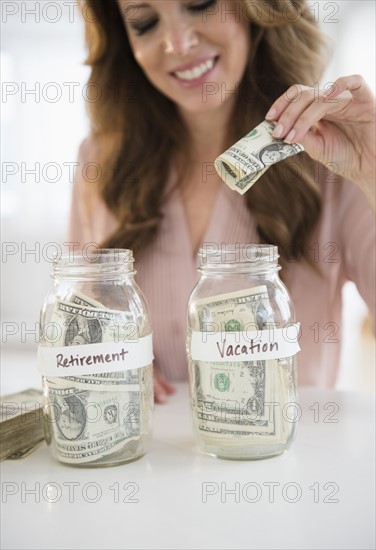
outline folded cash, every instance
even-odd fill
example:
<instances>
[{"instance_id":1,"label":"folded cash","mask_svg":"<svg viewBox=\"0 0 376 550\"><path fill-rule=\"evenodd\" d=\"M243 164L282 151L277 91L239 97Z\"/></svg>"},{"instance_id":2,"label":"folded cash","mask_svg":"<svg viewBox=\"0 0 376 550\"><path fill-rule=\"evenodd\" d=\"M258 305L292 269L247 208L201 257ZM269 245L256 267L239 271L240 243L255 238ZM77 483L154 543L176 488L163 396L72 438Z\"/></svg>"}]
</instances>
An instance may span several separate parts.
<instances>
[{"instance_id":1,"label":"folded cash","mask_svg":"<svg viewBox=\"0 0 376 550\"><path fill-rule=\"evenodd\" d=\"M7 458L20 458L33 451L44 438L42 406L42 392L35 389L29 389L21 392L1 397L0 418L0 437L1 441L0 456L0 460Z\"/></svg>"},{"instance_id":2,"label":"folded cash","mask_svg":"<svg viewBox=\"0 0 376 550\"><path fill-rule=\"evenodd\" d=\"M206 443L224 448L229 445L233 447L240 447L250 442L254 445L258 444L275 445L288 439L288 428L282 418L282 408L288 400L288 380L284 380L284 362L273 358L272 360L253 360L234 362L211 362L199 360L190 360L191 376L191 404L197 420L197 427ZM205 331L207 327L218 327L222 336L227 332L246 330L247 324L252 323L261 331L266 326L273 326L274 322L273 314L266 285L256 287L214 296L196 301L195 330Z\"/></svg>"},{"instance_id":3,"label":"folded cash","mask_svg":"<svg viewBox=\"0 0 376 550\"><path fill-rule=\"evenodd\" d=\"M49 432L48 437L54 448L57 456L62 462L79 465L109 459L134 457L142 437L148 430L147 420L148 416L142 412L150 406L147 402L145 387L147 377L146 371L151 365L142 369L134 369L121 371L60 377L44 376L44 382L47 399L46 412ZM77 290L73 290L63 299L56 300L50 321L52 325L60 327L59 338L54 340L53 346L77 346L111 342L115 339L122 341L139 338L144 331L145 319L141 317L136 319L131 313L107 308L99 301ZM46 341L44 345L52 345Z\"/></svg>"},{"instance_id":4,"label":"folded cash","mask_svg":"<svg viewBox=\"0 0 376 550\"><path fill-rule=\"evenodd\" d=\"M272 165L284 159L301 152L305 149L299 144L287 144L282 140L274 139L271 134L275 127L276 123L272 122L264 121L255 128L221 155L215 161L215 167L220 177L231 189L243 194L249 190L252 186L267 170Z\"/></svg>"}]
</instances>

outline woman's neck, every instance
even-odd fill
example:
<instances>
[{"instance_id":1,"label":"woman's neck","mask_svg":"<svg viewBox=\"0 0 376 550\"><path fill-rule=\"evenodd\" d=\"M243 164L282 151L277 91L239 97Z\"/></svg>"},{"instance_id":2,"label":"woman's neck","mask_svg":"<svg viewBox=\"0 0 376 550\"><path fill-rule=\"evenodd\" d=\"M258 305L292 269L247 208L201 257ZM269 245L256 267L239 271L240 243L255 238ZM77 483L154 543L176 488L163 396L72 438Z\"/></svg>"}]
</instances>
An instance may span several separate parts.
<instances>
[{"instance_id":1,"label":"woman's neck","mask_svg":"<svg viewBox=\"0 0 376 550\"><path fill-rule=\"evenodd\" d=\"M186 126L190 137L190 146L191 158L203 161L213 161L228 145L228 131L233 113L233 107L223 105L221 109L202 113L192 113L182 112L181 115Z\"/></svg>"}]
</instances>

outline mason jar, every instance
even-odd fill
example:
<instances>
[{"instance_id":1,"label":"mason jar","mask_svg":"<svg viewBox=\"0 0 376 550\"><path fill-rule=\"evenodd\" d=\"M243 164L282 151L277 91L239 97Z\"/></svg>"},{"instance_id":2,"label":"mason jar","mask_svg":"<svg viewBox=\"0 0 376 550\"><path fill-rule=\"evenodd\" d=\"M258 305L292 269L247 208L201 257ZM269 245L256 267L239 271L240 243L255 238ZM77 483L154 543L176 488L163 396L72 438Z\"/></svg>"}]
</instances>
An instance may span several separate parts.
<instances>
[{"instance_id":1,"label":"mason jar","mask_svg":"<svg viewBox=\"0 0 376 550\"><path fill-rule=\"evenodd\" d=\"M219 245L207 242L200 250L200 278L189 299L187 347L189 367L190 395L194 434L201 451L219 458L236 459L257 459L278 455L287 450L293 439L299 411L296 392L296 355L299 350L299 324L295 323L293 307L287 289L279 277L278 250L274 245Z\"/></svg>"},{"instance_id":2,"label":"mason jar","mask_svg":"<svg viewBox=\"0 0 376 550\"><path fill-rule=\"evenodd\" d=\"M150 440L153 405L152 335L147 304L134 279L135 271L132 251L120 249L98 249L92 252L68 252L55 259L53 267L53 287L46 297L41 311L38 362L43 381L45 437L54 458L68 465L89 467L112 466L139 458L147 452Z\"/></svg>"}]
</instances>

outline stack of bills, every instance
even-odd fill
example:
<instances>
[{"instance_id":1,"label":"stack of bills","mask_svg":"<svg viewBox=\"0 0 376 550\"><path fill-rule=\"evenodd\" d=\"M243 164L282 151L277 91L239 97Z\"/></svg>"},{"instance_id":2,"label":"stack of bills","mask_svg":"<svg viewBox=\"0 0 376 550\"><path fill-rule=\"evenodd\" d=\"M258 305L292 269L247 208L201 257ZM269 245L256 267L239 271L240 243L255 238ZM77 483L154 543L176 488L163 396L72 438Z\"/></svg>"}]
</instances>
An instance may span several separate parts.
<instances>
[{"instance_id":1,"label":"stack of bills","mask_svg":"<svg viewBox=\"0 0 376 550\"><path fill-rule=\"evenodd\" d=\"M19 393L3 396L1 397L0 420L0 460L7 458L20 458L29 454L44 440L42 405L42 392L35 389L29 389Z\"/></svg>"}]
</instances>

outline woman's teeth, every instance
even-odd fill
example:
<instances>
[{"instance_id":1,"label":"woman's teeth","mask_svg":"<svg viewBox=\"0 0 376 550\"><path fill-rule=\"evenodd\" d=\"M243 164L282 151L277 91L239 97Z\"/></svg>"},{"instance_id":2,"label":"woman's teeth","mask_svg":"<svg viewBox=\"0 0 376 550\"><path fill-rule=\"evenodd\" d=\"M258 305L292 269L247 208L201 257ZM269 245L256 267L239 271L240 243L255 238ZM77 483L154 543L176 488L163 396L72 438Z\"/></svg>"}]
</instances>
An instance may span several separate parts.
<instances>
[{"instance_id":1,"label":"woman's teeth","mask_svg":"<svg viewBox=\"0 0 376 550\"><path fill-rule=\"evenodd\" d=\"M194 80L199 78L205 74L213 68L214 64L214 58L206 62L199 65L190 70L182 71L178 71L174 73L178 78L184 80L189 81Z\"/></svg>"}]
</instances>

